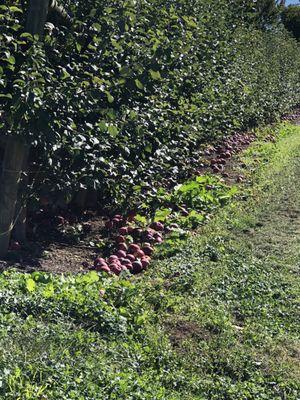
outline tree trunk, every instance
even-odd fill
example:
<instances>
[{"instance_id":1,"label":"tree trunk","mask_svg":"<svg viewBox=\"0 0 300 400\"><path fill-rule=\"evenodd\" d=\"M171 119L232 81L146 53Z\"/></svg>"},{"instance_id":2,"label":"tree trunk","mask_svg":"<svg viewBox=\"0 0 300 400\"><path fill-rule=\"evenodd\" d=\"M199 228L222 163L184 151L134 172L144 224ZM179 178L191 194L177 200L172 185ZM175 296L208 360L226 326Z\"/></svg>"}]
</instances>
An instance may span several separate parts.
<instances>
[{"instance_id":1,"label":"tree trunk","mask_svg":"<svg viewBox=\"0 0 300 400\"><path fill-rule=\"evenodd\" d=\"M7 140L4 157L2 165L2 171L0 183L0 258L6 255L9 245L10 238L14 223L15 210L17 199L18 189L26 146L24 142L17 137L9 137Z\"/></svg>"}]
</instances>

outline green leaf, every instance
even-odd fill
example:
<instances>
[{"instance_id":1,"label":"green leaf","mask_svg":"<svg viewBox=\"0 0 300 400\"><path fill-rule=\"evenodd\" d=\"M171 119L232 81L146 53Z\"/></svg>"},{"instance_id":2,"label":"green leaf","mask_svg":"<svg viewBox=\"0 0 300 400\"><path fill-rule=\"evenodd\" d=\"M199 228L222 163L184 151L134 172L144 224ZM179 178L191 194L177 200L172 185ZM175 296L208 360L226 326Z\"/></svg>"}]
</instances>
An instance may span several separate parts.
<instances>
[{"instance_id":1,"label":"green leaf","mask_svg":"<svg viewBox=\"0 0 300 400\"><path fill-rule=\"evenodd\" d=\"M35 291L36 287L36 282L31 278L30 278L26 280L26 287L29 292L31 292Z\"/></svg>"},{"instance_id":2,"label":"green leaf","mask_svg":"<svg viewBox=\"0 0 300 400\"><path fill-rule=\"evenodd\" d=\"M172 210L168 208L164 208L164 209L157 210L155 214L154 220L155 222L160 221L165 221L170 214L171 214Z\"/></svg>"},{"instance_id":3,"label":"green leaf","mask_svg":"<svg viewBox=\"0 0 300 400\"><path fill-rule=\"evenodd\" d=\"M119 131L117 127L113 125L109 125L111 126L108 126L108 130L109 134L113 137L116 137L118 135Z\"/></svg>"},{"instance_id":4,"label":"green leaf","mask_svg":"<svg viewBox=\"0 0 300 400\"><path fill-rule=\"evenodd\" d=\"M135 81L136 86L140 89L142 89L140 90L144 89L144 86L137 78Z\"/></svg>"},{"instance_id":5,"label":"green leaf","mask_svg":"<svg viewBox=\"0 0 300 400\"><path fill-rule=\"evenodd\" d=\"M12 95L10 94L0 94L0 98L7 98L12 99Z\"/></svg>"},{"instance_id":6,"label":"green leaf","mask_svg":"<svg viewBox=\"0 0 300 400\"><path fill-rule=\"evenodd\" d=\"M11 55L12 56L9 56L6 60L9 64L13 65L17 62L16 61L15 57Z\"/></svg>"},{"instance_id":7,"label":"green leaf","mask_svg":"<svg viewBox=\"0 0 300 400\"><path fill-rule=\"evenodd\" d=\"M152 79L156 80L160 80L161 79L161 75L159 71L155 71L151 69L150 71L149 71L152 78Z\"/></svg>"},{"instance_id":8,"label":"green leaf","mask_svg":"<svg viewBox=\"0 0 300 400\"><path fill-rule=\"evenodd\" d=\"M141 223L142 225L146 225L147 221L147 218L146 217L139 214L138 213L135 217L135 219L136 221Z\"/></svg>"},{"instance_id":9,"label":"green leaf","mask_svg":"<svg viewBox=\"0 0 300 400\"><path fill-rule=\"evenodd\" d=\"M48 298L53 297L54 293L54 287L52 283L48 284L47 284L43 292L43 297Z\"/></svg>"},{"instance_id":10,"label":"green leaf","mask_svg":"<svg viewBox=\"0 0 300 400\"><path fill-rule=\"evenodd\" d=\"M114 97L107 91L106 90L107 99L109 103L113 103L114 101Z\"/></svg>"},{"instance_id":11,"label":"green leaf","mask_svg":"<svg viewBox=\"0 0 300 400\"><path fill-rule=\"evenodd\" d=\"M23 13L23 11L19 8L15 6L10 6L9 9L11 12L16 12Z\"/></svg>"},{"instance_id":12,"label":"green leaf","mask_svg":"<svg viewBox=\"0 0 300 400\"><path fill-rule=\"evenodd\" d=\"M98 282L100 279L98 273L96 271L92 271L90 272L85 275L84 276L82 280L84 282L90 284Z\"/></svg>"}]
</instances>

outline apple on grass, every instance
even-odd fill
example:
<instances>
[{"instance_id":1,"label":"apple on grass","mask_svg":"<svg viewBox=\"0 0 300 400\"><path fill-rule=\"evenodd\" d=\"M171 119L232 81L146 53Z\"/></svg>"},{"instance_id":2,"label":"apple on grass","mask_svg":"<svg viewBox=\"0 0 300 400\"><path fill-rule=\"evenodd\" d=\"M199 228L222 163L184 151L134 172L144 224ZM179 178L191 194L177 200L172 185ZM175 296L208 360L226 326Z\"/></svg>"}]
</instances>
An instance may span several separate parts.
<instances>
[{"instance_id":1,"label":"apple on grass","mask_svg":"<svg viewBox=\"0 0 300 400\"><path fill-rule=\"evenodd\" d=\"M133 270L132 270L134 274L140 273L142 271L143 267L142 263L140 262L142 261L134 261L132 264Z\"/></svg>"}]
</instances>

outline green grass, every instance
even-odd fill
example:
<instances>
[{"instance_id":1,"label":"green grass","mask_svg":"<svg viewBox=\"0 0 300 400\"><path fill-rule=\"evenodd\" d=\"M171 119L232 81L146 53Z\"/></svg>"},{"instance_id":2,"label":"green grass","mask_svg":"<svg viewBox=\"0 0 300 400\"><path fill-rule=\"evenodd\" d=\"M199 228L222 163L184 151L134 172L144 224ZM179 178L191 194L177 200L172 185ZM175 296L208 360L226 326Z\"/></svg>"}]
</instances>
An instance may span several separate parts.
<instances>
[{"instance_id":1,"label":"green grass","mask_svg":"<svg viewBox=\"0 0 300 400\"><path fill-rule=\"evenodd\" d=\"M245 154L247 182L236 199L227 206L207 225L188 240L174 257L160 260L144 275L129 281L99 276L95 273L63 277L39 273L29 275L14 271L5 272L0 277L0 399L74 399L78 400L103 399L237 400L278 399L297 400L300 396L299 330L300 310L299 276L300 256L300 127L281 125L277 129L279 139L275 145L258 140ZM103 297L99 289L106 289Z\"/></svg>"}]
</instances>

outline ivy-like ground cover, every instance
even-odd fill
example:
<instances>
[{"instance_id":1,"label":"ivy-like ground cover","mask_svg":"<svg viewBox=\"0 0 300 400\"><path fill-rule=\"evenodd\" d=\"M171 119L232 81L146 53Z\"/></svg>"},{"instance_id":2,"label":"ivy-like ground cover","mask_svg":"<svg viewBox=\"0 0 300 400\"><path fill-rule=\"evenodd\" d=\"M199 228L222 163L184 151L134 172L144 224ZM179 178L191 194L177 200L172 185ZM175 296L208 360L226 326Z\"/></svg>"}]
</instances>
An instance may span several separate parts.
<instances>
[{"instance_id":1,"label":"ivy-like ground cover","mask_svg":"<svg viewBox=\"0 0 300 400\"><path fill-rule=\"evenodd\" d=\"M37 272L31 275L13 271L4 272L0 277L0 399L63 399L89 400L96 399L173 399L228 399L232 400L283 399L296 400L300 396L299 351L299 231L300 222L299 185L300 128L286 124L279 127L279 137L276 144L256 141L247 151L244 158L252 185L245 186L243 199L233 201L194 237L189 239L177 255L160 261L144 275L128 281L112 277L108 278L93 272L84 275L58 276Z\"/></svg>"}]
</instances>

